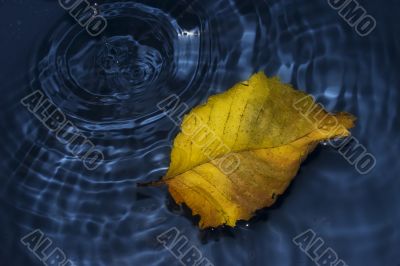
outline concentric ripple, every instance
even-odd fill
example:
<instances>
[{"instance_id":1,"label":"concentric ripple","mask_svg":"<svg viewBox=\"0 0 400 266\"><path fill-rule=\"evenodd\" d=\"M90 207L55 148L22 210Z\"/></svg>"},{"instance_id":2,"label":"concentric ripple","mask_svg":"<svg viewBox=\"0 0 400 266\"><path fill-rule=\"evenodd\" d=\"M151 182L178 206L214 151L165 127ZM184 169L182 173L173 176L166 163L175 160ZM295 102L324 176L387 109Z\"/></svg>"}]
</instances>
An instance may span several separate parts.
<instances>
[{"instance_id":1,"label":"concentric ripple","mask_svg":"<svg viewBox=\"0 0 400 266\"><path fill-rule=\"evenodd\" d=\"M349 265L387 265L397 259L397 248L400 244L400 231L394 225L400 221L398 208L400 180L392 174L400 169L394 162L399 146L398 131L399 81L396 71L400 56L394 16L388 16L388 9L373 13L379 23L375 33L361 39L325 1L276 0L150 1L105 1L95 6L108 22L107 30L97 37L92 37L66 13L59 21L52 21L46 35L38 39L39 47L34 49L28 79L24 77L4 84L2 122L2 160L1 226L5 234L4 252L23 254L9 265L40 265L39 261L19 244L19 237L38 227L59 246L76 265L181 265L157 240L155 236L175 226L215 265L312 265L311 261L292 242L292 238L310 227L318 232L340 255ZM269 75L277 75L284 81L312 94L330 111L344 110L355 114L359 121L352 134L377 158L377 166L368 176L362 176L333 149L325 146L318 149L303 166L296 180L277 206L260 212L250 223L240 223L237 228L199 231L187 210L178 207L168 198L166 188L140 188L137 183L156 179L162 176L168 166L171 143L179 127L157 108L157 103L174 93L190 107L200 104L210 95L223 91L253 73L262 69ZM35 89L40 89L105 156L105 162L94 171L89 171L18 101ZM369 10L382 10L379 3L364 6ZM58 5L49 0L47 6L59 11Z\"/></svg>"},{"instance_id":2,"label":"concentric ripple","mask_svg":"<svg viewBox=\"0 0 400 266\"><path fill-rule=\"evenodd\" d=\"M190 89L192 96L198 88L191 86L200 79L198 73L211 62L207 57L210 53L209 36L199 34L200 30L205 27L204 22L195 14L186 16L191 19L190 25L180 24L167 13L157 8L135 3L115 3L102 5L98 7L103 16L107 17L108 25L107 30L99 38L95 39L88 35L79 25L74 27L67 25L58 28L51 43L50 52L41 61L38 66L41 85L43 89L57 105L62 105L64 111L82 122L87 128L89 124L104 124L98 130L110 130L109 126L131 128L149 117L153 117L158 111L156 107L157 102L171 94L183 95ZM54 86L59 89L54 92ZM71 100L65 102L66 97ZM184 100L188 100L186 95Z\"/></svg>"}]
</instances>

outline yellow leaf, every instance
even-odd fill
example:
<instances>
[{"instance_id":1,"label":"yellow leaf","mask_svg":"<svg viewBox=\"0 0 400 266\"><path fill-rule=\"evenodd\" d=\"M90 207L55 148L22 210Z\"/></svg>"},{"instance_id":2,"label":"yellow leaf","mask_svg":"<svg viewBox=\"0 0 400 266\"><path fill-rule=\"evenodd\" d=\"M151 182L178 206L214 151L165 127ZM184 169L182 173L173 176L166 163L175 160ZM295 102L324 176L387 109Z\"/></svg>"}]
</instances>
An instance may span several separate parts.
<instances>
[{"instance_id":1,"label":"yellow leaf","mask_svg":"<svg viewBox=\"0 0 400 266\"><path fill-rule=\"evenodd\" d=\"M268 78L262 73L257 73L248 80L237 84L226 92L210 97L206 104L195 107L183 120L180 133L176 136L171 154L171 162L167 174L162 179L168 186L169 192L178 204L185 203L192 211L193 215L200 215L200 228L213 227L225 224L233 227L238 220L249 220L256 210L272 205L278 196L283 193L297 172L303 159L314 149L318 142L332 138L348 136L355 119L352 115L345 113L329 114L321 106L314 103L313 99L274 78Z\"/></svg>"}]
</instances>

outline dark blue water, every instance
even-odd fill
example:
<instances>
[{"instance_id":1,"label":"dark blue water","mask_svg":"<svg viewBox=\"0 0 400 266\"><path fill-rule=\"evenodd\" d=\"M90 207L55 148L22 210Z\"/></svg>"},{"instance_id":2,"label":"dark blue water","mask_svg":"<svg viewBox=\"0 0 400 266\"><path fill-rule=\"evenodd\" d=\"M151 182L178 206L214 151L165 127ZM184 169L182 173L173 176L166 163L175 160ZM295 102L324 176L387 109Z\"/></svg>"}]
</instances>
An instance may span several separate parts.
<instances>
[{"instance_id":1,"label":"dark blue water","mask_svg":"<svg viewBox=\"0 0 400 266\"><path fill-rule=\"evenodd\" d=\"M399 149L400 25L397 19L400 9L398 1L358 1L377 20L377 27L369 36L361 37L323 0L302 1L298 0L256 0L98 1L97 9L108 21L107 30L97 37L91 37L56 1L34 0L0 0L0 87L1 93L0 192L0 266L43 265L20 241L21 237L38 228L77 265L181 265L157 240L156 236L174 226L215 265L316 265L291 240L310 227L349 265L400 266L400 185L398 155ZM368 175L361 175L333 147L321 145L305 163L287 192L274 207L260 211L250 222L240 222L237 227L200 231L187 209L176 206L168 195L166 188L138 188L136 183L159 179L167 170L172 141L179 129L156 106L157 102L175 93L190 107L200 104L211 95L224 90L262 69L269 76L275 75L312 95L330 111L348 111L359 117L352 134L377 158L376 167ZM34 90L41 90L104 154L105 160L95 171L89 171L19 101Z\"/></svg>"}]
</instances>

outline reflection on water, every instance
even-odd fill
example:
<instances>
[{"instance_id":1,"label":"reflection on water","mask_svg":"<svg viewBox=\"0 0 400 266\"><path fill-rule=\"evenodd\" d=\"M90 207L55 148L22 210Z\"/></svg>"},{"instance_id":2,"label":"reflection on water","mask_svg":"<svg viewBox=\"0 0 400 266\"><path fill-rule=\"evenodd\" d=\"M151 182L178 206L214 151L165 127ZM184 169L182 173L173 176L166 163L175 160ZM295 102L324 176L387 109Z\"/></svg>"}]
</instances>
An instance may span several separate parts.
<instances>
[{"instance_id":1,"label":"reflection on water","mask_svg":"<svg viewBox=\"0 0 400 266\"><path fill-rule=\"evenodd\" d=\"M156 236L175 225L214 265L314 265L291 241L293 237L311 227L350 265L399 265L400 259L396 256L400 243L400 213L398 209L400 181L395 174L400 168L396 161L399 144L398 90L397 65L399 57L395 18L399 7L393 0L384 5L370 1L363 3L378 21L377 27L370 36L360 37L323 1L282 0L152 1L99 2L98 9L108 22L107 30L98 37L92 37L67 15L49 25L32 54L29 76L20 79L24 86L5 85L3 97L1 152L2 157L1 208L1 229L5 239L0 257L8 259L10 265L41 265L19 243L19 238L36 228L42 229L78 265L180 265L178 261L157 241ZM214 93L221 92L260 69L313 95L330 111L343 110L354 114L359 118L353 133L377 158L377 166L369 175L362 176L333 149L323 145L304 163L298 176L286 194L271 208L262 211L248 223L242 221L236 229L225 228L201 231L187 209L176 206L169 197L165 188L137 188L136 183L157 179L164 174L169 163L170 145L178 130L172 122L156 108L156 103L174 93L192 108ZM88 171L18 101L35 89L40 89L105 154L105 162L94 171ZM51 8L58 10L59 6L52 4ZM20 254L11 259L9 254Z\"/></svg>"}]
</instances>

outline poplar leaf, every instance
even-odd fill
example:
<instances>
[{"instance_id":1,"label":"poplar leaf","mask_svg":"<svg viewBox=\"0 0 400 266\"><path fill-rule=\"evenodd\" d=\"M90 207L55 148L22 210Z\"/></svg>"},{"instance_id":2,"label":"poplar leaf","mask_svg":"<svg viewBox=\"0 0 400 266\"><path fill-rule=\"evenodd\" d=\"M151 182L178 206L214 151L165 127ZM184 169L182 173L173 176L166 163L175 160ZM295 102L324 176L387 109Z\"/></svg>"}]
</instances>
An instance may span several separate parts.
<instances>
[{"instance_id":1,"label":"poplar leaf","mask_svg":"<svg viewBox=\"0 0 400 266\"><path fill-rule=\"evenodd\" d=\"M268 78L261 72L253 75L248 81L240 82L225 92L210 97L205 104L195 107L183 120L180 133L176 136L171 153L171 162L167 173L160 181L166 184L174 200L179 204L185 203L192 211L192 215L200 215L199 228L216 227L222 225L234 226L238 220L249 220L256 210L272 205L286 189L296 174L301 163L319 142L330 139L344 137L350 134L348 129L353 127L354 117L347 113L330 114L325 111L321 105L315 104L312 98L303 92L295 90L289 85L283 83L277 78Z\"/></svg>"}]
</instances>

